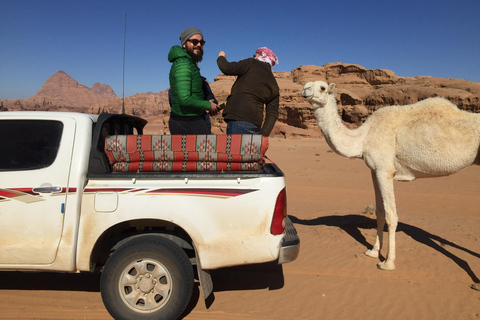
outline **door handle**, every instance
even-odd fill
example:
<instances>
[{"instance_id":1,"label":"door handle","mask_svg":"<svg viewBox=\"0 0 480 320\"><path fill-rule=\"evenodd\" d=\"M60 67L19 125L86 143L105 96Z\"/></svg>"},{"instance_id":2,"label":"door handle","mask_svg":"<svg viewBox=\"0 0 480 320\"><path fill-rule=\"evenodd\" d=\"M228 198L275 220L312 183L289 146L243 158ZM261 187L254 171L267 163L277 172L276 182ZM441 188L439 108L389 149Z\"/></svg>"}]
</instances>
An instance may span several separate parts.
<instances>
[{"instance_id":1,"label":"door handle","mask_svg":"<svg viewBox=\"0 0 480 320\"><path fill-rule=\"evenodd\" d=\"M57 186L58 187L53 187L53 186L51 187L37 187L32 189L33 192L40 193L58 193L62 191L62 188Z\"/></svg>"}]
</instances>

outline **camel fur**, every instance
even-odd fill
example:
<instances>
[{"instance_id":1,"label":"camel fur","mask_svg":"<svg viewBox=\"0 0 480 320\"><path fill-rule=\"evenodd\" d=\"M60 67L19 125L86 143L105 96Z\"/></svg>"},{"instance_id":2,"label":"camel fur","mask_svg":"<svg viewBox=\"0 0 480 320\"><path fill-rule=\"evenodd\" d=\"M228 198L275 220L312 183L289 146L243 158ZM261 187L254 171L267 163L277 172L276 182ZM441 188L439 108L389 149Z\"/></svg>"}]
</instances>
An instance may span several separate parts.
<instances>
[{"instance_id":1,"label":"camel fur","mask_svg":"<svg viewBox=\"0 0 480 320\"><path fill-rule=\"evenodd\" d=\"M398 222L394 191L394 180L411 181L417 178L445 176L455 173L473 164L480 165L480 115L460 110L448 100L438 97L425 99L412 105L384 107L376 111L358 128L351 130L344 126L339 115L334 94L335 83L328 84L322 81L305 83L302 95L312 105L317 122L328 144L337 153L348 158L361 158L371 170L376 200L377 234L373 248L364 252L367 256L378 258L383 244L383 230L386 221L388 229L388 249L386 259L377 265L381 270L395 270L395 234Z\"/></svg>"}]
</instances>

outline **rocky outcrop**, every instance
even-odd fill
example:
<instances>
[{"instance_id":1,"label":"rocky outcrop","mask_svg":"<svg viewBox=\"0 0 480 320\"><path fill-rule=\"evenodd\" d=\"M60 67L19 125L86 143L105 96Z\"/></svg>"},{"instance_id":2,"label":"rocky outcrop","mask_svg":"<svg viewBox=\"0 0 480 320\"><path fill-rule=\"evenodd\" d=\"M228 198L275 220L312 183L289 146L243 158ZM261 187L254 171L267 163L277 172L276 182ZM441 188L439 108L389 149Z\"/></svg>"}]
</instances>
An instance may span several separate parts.
<instances>
[{"instance_id":1,"label":"rocky outcrop","mask_svg":"<svg viewBox=\"0 0 480 320\"><path fill-rule=\"evenodd\" d=\"M309 137L321 135L310 105L300 96L305 82L319 80L336 83L336 95L339 111L345 124L351 128L361 125L372 112L384 106L410 104L429 97L440 96L447 98L460 108L472 112L480 113L480 83L459 79L436 78L427 76L407 77L397 76L393 71L382 69L371 70L355 64L336 62L321 66L307 65L297 67L290 72L273 72L280 87L280 115L272 135L277 136L305 136ZM108 112L117 113L124 112L147 118L152 127L162 132L168 132L168 117L169 111L168 90L157 93L141 93L122 99L117 97L109 85L96 83L90 88L79 83L61 70L48 79L36 95L27 100L0 101L0 110L39 110L72 111L94 113ZM210 85L219 103L225 102L236 77L219 74ZM213 133L224 133L226 125L221 115L212 118Z\"/></svg>"},{"instance_id":2,"label":"rocky outcrop","mask_svg":"<svg viewBox=\"0 0 480 320\"><path fill-rule=\"evenodd\" d=\"M384 106L391 105L402 105L414 103L425 98L439 96L447 98L461 109L473 112L480 113L480 83L459 79L436 78L427 76L407 77L399 77L393 71L381 69L370 70L358 65L342 63L328 63L321 67L308 65L295 68L291 73L293 83L303 85L310 81L321 80L331 83L336 83L336 94L339 110L346 125L352 128L361 125L372 112ZM306 121L302 123L308 125L317 125L315 121ZM296 121L286 120L291 124Z\"/></svg>"},{"instance_id":3,"label":"rocky outcrop","mask_svg":"<svg viewBox=\"0 0 480 320\"><path fill-rule=\"evenodd\" d=\"M78 82L63 71L60 70L46 80L44 84L36 94L27 100L23 100L3 101L3 107L9 110L36 110L59 111L68 111L87 112L92 105L99 104L104 104L117 96L108 84L102 84L96 83L90 88Z\"/></svg>"},{"instance_id":4,"label":"rocky outcrop","mask_svg":"<svg viewBox=\"0 0 480 320\"><path fill-rule=\"evenodd\" d=\"M168 115L169 111L168 94L168 90L157 93L153 93L149 92L145 93L141 93L127 97L124 99L117 97L112 98L106 103L93 105L90 109L91 113L109 112L112 113L120 113L124 111L129 114L145 117Z\"/></svg>"},{"instance_id":5,"label":"rocky outcrop","mask_svg":"<svg viewBox=\"0 0 480 320\"><path fill-rule=\"evenodd\" d=\"M97 95L98 95L108 100L113 97L116 97L116 95L112 88L107 84L101 84L97 82L92 86L92 87L91 91Z\"/></svg>"},{"instance_id":6,"label":"rocky outcrop","mask_svg":"<svg viewBox=\"0 0 480 320\"><path fill-rule=\"evenodd\" d=\"M94 104L102 104L106 103L116 95L109 85L96 83L94 84L93 89L79 83L63 71L60 70L49 78L35 96L28 99L30 103L45 105L47 100L52 106L67 107L78 107L83 109L91 106Z\"/></svg>"}]
</instances>

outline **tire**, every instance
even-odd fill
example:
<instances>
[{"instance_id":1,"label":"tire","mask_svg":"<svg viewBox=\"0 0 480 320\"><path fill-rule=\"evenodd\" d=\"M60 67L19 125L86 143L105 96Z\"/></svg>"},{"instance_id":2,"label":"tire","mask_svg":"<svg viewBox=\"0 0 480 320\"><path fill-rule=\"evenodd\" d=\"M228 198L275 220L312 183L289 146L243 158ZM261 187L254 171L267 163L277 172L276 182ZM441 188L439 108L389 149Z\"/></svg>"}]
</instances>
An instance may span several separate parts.
<instances>
[{"instance_id":1,"label":"tire","mask_svg":"<svg viewBox=\"0 0 480 320\"><path fill-rule=\"evenodd\" d=\"M192 296L194 280L193 268L186 253L178 246L171 241L160 236L150 235L135 237L116 249L106 263L102 272L100 283L102 299L107 310L114 319L121 320L170 320L177 319L185 310Z\"/></svg>"}]
</instances>

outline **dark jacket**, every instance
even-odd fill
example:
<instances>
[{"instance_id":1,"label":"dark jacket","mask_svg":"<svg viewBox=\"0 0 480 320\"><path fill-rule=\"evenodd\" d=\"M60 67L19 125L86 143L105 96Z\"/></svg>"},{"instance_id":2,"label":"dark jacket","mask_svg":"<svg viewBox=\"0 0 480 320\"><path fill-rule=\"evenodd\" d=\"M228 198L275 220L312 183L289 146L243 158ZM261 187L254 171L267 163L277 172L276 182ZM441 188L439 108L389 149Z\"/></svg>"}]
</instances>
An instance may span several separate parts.
<instances>
[{"instance_id":1,"label":"dark jacket","mask_svg":"<svg viewBox=\"0 0 480 320\"><path fill-rule=\"evenodd\" d=\"M199 69L191 57L182 47L175 45L171 49L168 55L168 59L172 64L169 76L171 100L171 112L178 116L199 116L204 114L205 110L209 110L212 106L208 100L204 100L204 93L202 89L202 80Z\"/></svg>"},{"instance_id":2,"label":"dark jacket","mask_svg":"<svg viewBox=\"0 0 480 320\"><path fill-rule=\"evenodd\" d=\"M231 90L231 94L228 96L226 106L223 112L224 118L227 122L231 120L248 122L260 127L260 135L268 136L272 130L279 114L279 88L275 78L272 72L270 64L251 58L235 62L228 62L225 57L220 56L217 60L217 64L220 70L226 75L236 75L238 76Z\"/></svg>"}]
</instances>

